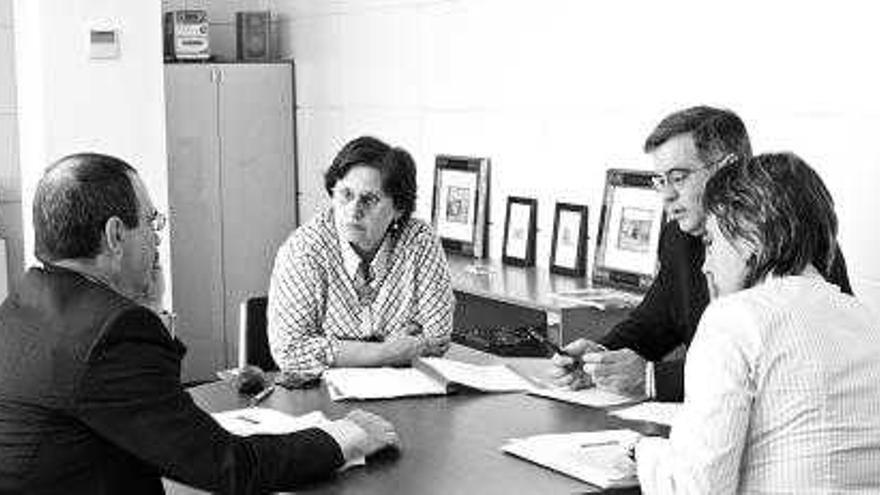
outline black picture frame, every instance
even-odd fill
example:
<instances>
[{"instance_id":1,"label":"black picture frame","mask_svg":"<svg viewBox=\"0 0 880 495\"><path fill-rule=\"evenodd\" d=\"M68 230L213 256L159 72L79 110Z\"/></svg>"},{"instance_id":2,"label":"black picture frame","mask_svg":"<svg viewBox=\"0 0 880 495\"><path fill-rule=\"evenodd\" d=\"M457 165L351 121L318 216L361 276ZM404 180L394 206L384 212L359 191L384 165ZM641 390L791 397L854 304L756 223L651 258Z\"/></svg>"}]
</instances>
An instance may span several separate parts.
<instances>
[{"instance_id":1,"label":"black picture frame","mask_svg":"<svg viewBox=\"0 0 880 495\"><path fill-rule=\"evenodd\" d=\"M586 264L589 238L588 229L588 206L562 202L557 202L555 208L551 249L550 266L551 273L583 278L586 274ZM576 228L578 232L571 232Z\"/></svg>"},{"instance_id":2,"label":"black picture frame","mask_svg":"<svg viewBox=\"0 0 880 495\"><path fill-rule=\"evenodd\" d=\"M659 269L658 250L662 228L666 220L662 196L656 193L653 185L654 171L612 168L606 171L606 179L597 232L595 255L591 276L592 283L597 286L614 287L637 293L645 293L651 287Z\"/></svg>"},{"instance_id":3,"label":"black picture frame","mask_svg":"<svg viewBox=\"0 0 880 495\"><path fill-rule=\"evenodd\" d=\"M537 200L532 198L509 196L507 202L502 253L502 263L518 266L533 266L535 262L537 224Z\"/></svg>"},{"instance_id":4,"label":"black picture frame","mask_svg":"<svg viewBox=\"0 0 880 495\"><path fill-rule=\"evenodd\" d=\"M445 251L478 258L488 257L489 197L489 183L490 162L488 157L473 157L446 155L437 155L435 161L434 185L432 209L432 223L435 231L440 239Z\"/></svg>"}]
</instances>

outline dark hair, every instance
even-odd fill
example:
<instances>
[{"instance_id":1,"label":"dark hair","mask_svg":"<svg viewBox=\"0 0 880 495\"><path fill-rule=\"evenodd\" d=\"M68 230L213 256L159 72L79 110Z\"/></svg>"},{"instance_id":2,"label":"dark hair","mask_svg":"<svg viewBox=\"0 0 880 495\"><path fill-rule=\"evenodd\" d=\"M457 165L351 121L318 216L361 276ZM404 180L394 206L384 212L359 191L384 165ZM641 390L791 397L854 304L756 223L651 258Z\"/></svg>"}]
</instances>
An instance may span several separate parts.
<instances>
[{"instance_id":1,"label":"dark hair","mask_svg":"<svg viewBox=\"0 0 880 495\"><path fill-rule=\"evenodd\" d=\"M122 160L110 156L94 153L80 153L64 157L49 166L37 185L33 207L33 222L35 234L35 257L44 262L78 258L93 258L100 252L103 233L107 221L115 215L130 229L139 226L138 201L130 176L137 173L135 169Z\"/></svg>"},{"instance_id":2,"label":"dark hair","mask_svg":"<svg viewBox=\"0 0 880 495\"><path fill-rule=\"evenodd\" d=\"M688 133L692 135L700 160L707 164L715 162L730 154L740 158L749 158L752 154L750 142L745 126L741 119L732 111L704 106L695 106L669 115L660 122L646 140L644 146L644 152L650 153L673 137Z\"/></svg>"},{"instance_id":3,"label":"dark hair","mask_svg":"<svg viewBox=\"0 0 880 495\"><path fill-rule=\"evenodd\" d=\"M344 177L355 166L365 166L373 168L380 172L382 179L382 191L391 197L395 207L401 214L401 222L407 221L415 209L415 205L417 189L415 161L407 151L399 147L392 147L377 138L367 136L363 136L350 141L341 149L324 175L326 191L332 196L334 187L337 181Z\"/></svg>"},{"instance_id":4,"label":"dark hair","mask_svg":"<svg viewBox=\"0 0 880 495\"><path fill-rule=\"evenodd\" d=\"M714 215L722 233L727 239L743 241L755 250L749 260L745 286L750 287L769 274L780 275L798 274L811 262L827 279L836 251L837 220L832 197L821 179L809 165L792 153L761 154L746 161L741 160L723 167L708 180L702 201L707 213Z\"/></svg>"}]
</instances>

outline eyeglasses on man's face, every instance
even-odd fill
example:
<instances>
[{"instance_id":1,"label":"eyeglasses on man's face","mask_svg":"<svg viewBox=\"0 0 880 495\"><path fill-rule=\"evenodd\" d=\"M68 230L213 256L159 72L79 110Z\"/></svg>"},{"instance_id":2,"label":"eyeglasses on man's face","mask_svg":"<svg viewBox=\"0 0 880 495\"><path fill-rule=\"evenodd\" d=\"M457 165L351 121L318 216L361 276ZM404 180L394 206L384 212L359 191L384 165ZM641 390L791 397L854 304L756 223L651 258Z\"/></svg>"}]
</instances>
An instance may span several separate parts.
<instances>
[{"instance_id":1,"label":"eyeglasses on man's face","mask_svg":"<svg viewBox=\"0 0 880 495\"><path fill-rule=\"evenodd\" d=\"M657 190L663 190L671 186L674 190L679 191L683 189L691 175L698 171L704 169L673 168L662 173L658 173L652 177L652 185Z\"/></svg>"},{"instance_id":2,"label":"eyeglasses on man's face","mask_svg":"<svg viewBox=\"0 0 880 495\"><path fill-rule=\"evenodd\" d=\"M663 190L671 186L674 190L679 192L683 190L689 178L695 173L704 170L709 171L723 167L736 160L736 156L732 154L727 154L721 159L705 167L699 168L673 168L661 173L656 174L652 178L652 185L657 190Z\"/></svg>"},{"instance_id":3,"label":"eyeglasses on man's face","mask_svg":"<svg viewBox=\"0 0 880 495\"><path fill-rule=\"evenodd\" d=\"M153 231L158 233L164 229L167 222L167 219L165 215L158 211L154 211L153 213L149 215L146 219L150 226Z\"/></svg>"}]
</instances>

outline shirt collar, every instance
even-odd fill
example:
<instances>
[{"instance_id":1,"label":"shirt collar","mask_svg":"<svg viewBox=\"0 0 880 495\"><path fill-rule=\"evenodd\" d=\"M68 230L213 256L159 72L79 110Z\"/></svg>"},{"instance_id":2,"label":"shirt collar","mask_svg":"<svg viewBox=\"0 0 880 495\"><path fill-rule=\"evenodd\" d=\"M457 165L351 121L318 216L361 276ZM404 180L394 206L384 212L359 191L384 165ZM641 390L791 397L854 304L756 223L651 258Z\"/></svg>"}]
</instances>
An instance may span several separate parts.
<instances>
[{"instance_id":1,"label":"shirt collar","mask_svg":"<svg viewBox=\"0 0 880 495\"><path fill-rule=\"evenodd\" d=\"M390 252L390 247L392 235L390 233L384 237L376 254L370 264L371 269L375 279L381 279L384 274L386 265ZM362 259L347 241L343 240L342 237L338 236L343 263L346 272L351 278L355 278L357 271Z\"/></svg>"}]
</instances>

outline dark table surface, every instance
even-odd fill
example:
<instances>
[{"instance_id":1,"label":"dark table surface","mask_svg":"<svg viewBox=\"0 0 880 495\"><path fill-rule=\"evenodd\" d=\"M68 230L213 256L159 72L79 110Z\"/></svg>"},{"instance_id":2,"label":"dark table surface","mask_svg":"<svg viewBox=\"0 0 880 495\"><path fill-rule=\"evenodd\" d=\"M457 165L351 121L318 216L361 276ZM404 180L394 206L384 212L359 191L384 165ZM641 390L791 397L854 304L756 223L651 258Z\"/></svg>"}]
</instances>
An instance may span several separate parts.
<instances>
[{"instance_id":1,"label":"dark table surface","mask_svg":"<svg viewBox=\"0 0 880 495\"><path fill-rule=\"evenodd\" d=\"M320 410L333 420L357 407L382 415L394 424L401 438L402 448L398 454L382 454L369 460L366 466L348 470L325 481L298 489L296 493L359 494L449 494L590 493L599 491L591 485L503 453L499 449L508 439L538 434L628 428L651 434L663 433L663 426L626 421L606 414L603 410L584 407L519 393L507 394L460 393L455 395L387 400L332 402L323 386L314 389L290 391L280 388L261 405L296 415ZM245 407L245 401L225 382L214 382L190 389L195 401L206 410L216 412ZM489 355L454 345L447 357L484 364L498 359ZM546 360L523 358L507 358L503 360L525 374L531 374L546 366ZM201 492L168 482L168 493L185 494ZM636 488L613 493L639 493Z\"/></svg>"}]
</instances>

